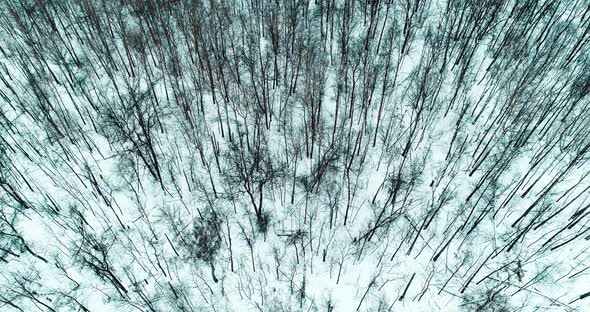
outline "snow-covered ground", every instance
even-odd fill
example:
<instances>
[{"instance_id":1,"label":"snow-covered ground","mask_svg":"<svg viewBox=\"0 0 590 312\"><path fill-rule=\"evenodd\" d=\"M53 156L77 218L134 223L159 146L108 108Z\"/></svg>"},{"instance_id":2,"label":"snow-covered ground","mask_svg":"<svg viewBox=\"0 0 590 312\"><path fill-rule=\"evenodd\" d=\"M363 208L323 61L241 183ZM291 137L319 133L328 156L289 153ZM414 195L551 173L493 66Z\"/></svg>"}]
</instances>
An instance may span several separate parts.
<instances>
[{"instance_id":1,"label":"snow-covered ground","mask_svg":"<svg viewBox=\"0 0 590 312\"><path fill-rule=\"evenodd\" d=\"M588 190L590 135L589 16L586 1L283 1L66 1L2 1L0 12L0 311L575 311L590 311Z\"/></svg>"}]
</instances>

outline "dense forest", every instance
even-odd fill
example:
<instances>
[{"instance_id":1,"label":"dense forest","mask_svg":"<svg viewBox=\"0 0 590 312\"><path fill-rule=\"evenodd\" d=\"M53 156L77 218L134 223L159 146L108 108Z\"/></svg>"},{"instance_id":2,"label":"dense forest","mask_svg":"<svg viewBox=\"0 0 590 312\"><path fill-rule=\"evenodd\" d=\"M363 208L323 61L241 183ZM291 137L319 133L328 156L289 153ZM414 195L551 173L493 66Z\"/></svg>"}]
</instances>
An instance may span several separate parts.
<instances>
[{"instance_id":1,"label":"dense forest","mask_svg":"<svg viewBox=\"0 0 590 312\"><path fill-rule=\"evenodd\" d=\"M590 311L590 2L586 0L0 0L0 312L207 311L426 311L475 312Z\"/></svg>"}]
</instances>

